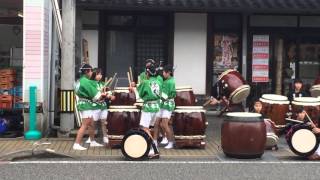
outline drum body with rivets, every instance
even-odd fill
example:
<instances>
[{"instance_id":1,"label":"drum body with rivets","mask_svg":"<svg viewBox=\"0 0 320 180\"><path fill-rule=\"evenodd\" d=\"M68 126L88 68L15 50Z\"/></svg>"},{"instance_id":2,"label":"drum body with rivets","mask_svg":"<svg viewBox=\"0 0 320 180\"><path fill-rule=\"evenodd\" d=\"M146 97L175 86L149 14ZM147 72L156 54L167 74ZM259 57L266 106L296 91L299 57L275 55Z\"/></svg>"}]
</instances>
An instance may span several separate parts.
<instances>
[{"instance_id":1,"label":"drum body with rivets","mask_svg":"<svg viewBox=\"0 0 320 180\"><path fill-rule=\"evenodd\" d=\"M289 106L290 102L289 102L287 97L285 96L274 94L264 94L260 99L263 105L262 108L262 114L269 118L277 125L284 125L286 124L285 119L287 116L288 111L289 113Z\"/></svg>"},{"instance_id":2,"label":"drum body with rivets","mask_svg":"<svg viewBox=\"0 0 320 180\"><path fill-rule=\"evenodd\" d=\"M219 76L218 81L219 90L221 94L222 95L227 97L231 103L235 104L239 103L243 101L247 98L250 93L250 87L246 82L245 80L239 72L235 70L228 70L224 72Z\"/></svg>"},{"instance_id":3,"label":"drum body with rivets","mask_svg":"<svg viewBox=\"0 0 320 180\"><path fill-rule=\"evenodd\" d=\"M256 113L240 112L233 112L231 113L227 113L221 127L221 143L223 151L225 155L236 158L258 158L262 156L264 152L266 141L266 126L263 119L262 120L261 114Z\"/></svg>"},{"instance_id":4,"label":"drum body with rivets","mask_svg":"<svg viewBox=\"0 0 320 180\"><path fill-rule=\"evenodd\" d=\"M194 106L196 102L195 99L196 99L194 94L192 88L188 86L182 87L182 86L180 87L176 87L176 96L174 100L175 100L175 105L178 106Z\"/></svg>"}]
</instances>

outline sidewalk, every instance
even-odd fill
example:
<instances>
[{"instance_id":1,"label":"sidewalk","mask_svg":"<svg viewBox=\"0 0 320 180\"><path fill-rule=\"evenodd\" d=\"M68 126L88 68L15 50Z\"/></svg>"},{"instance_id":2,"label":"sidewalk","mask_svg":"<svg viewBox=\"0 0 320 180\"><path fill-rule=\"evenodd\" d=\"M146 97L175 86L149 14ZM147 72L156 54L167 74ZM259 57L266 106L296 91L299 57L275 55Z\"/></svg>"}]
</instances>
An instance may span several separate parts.
<instances>
[{"instance_id":1,"label":"sidewalk","mask_svg":"<svg viewBox=\"0 0 320 180\"><path fill-rule=\"evenodd\" d=\"M21 138L17 138L13 139L0 139L0 159L10 160L16 157L32 155L42 153L46 153L75 158L120 158L122 157L121 148L98 147L89 147L85 145L89 149L85 151L75 151L71 148L74 142L74 138L44 138L38 141L28 141ZM207 120L209 124L206 133L206 146L204 149L194 148L172 149L168 150L163 148L160 148L161 157L166 158L201 158L210 157L222 161L235 160L225 157L220 146L220 129L222 118L218 118L214 113L208 113ZM279 151L265 151L262 160L268 161L281 160L296 160L297 158L291 151L287 145L283 137L280 137Z\"/></svg>"}]
</instances>

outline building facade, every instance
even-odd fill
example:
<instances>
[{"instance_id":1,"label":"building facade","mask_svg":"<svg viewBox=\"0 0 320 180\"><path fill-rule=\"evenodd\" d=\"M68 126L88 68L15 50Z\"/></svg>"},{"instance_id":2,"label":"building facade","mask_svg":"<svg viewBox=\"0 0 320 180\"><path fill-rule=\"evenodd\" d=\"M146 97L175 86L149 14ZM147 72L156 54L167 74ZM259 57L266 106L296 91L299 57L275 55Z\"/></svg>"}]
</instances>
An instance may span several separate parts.
<instances>
[{"instance_id":1,"label":"building facade","mask_svg":"<svg viewBox=\"0 0 320 180\"><path fill-rule=\"evenodd\" d=\"M220 73L230 68L239 70L251 86L252 90L249 100L266 93L286 94L292 86L292 79L299 78L305 82L307 90L319 74L320 70L320 3L316 0L267 0L263 1L235 0L197 0L193 1L183 0L151 0L147 1L135 0L81 0L53 1L25 0L23 7L24 17L23 40L23 76L24 102L28 102L28 86L34 84L38 86L39 92L38 98L42 108L43 121L55 128L59 124L61 132L68 132L75 128L72 112L60 112L58 98L61 91L73 90L72 84L77 79L77 72L82 62L87 61L95 67L101 67L105 76L110 77L117 71L119 78L119 86L127 85L125 79L129 66L133 67L133 71L135 78L143 69L145 59L152 58L165 64L173 64L176 68L174 74L178 86L191 86L197 95L210 96L214 90L214 86ZM59 25L58 13L62 14L61 22L62 32L57 31ZM55 117L60 117L60 123L54 124ZM55 1L59 5L58 12L54 6Z\"/></svg>"}]
</instances>

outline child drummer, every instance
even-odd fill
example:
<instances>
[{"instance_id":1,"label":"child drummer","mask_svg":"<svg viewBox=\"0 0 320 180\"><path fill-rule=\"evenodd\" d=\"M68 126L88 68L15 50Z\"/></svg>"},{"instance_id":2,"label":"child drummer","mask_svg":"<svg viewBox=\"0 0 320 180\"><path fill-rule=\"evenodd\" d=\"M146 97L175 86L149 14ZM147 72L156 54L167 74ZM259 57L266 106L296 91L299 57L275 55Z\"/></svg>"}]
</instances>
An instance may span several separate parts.
<instances>
[{"instance_id":1,"label":"child drummer","mask_svg":"<svg viewBox=\"0 0 320 180\"><path fill-rule=\"evenodd\" d=\"M152 123L155 122L157 113L160 111L160 98L162 89L162 85L160 81L158 80L157 75L156 68L155 64L151 63L149 67L146 68L146 79L141 82L137 87L140 98L142 98L144 102L143 101L143 106L141 112L140 125L145 132L149 134L150 137L152 137L151 133L149 128ZM159 154L154 152L158 152L157 148L154 151L153 147L149 150L149 155L155 157L159 157ZM156 141L155 139L154 142Z\"/></svg>"},{"instance_id":2,"label":"child drummer","mask_svg":"<svg viewBox=\"0 0 320 180\"><path fill-rule=\"evenodd\" d=\"M176 95L175 81L172 75L173 70L172 66L168 66L163 67L163 72L162 72L164 80L163 83L162 87L161 104L161 109L158 114L159 119L157 121L155 126L154 139L158 139L158 129L157 124L160 124L161 129L163 129L165 133L165 137L163 137L168 139L168 143L164 148L168 149L172 149L174 144L174 137L173 132L171 127L169 127L169 122L171 118L172 113L175 108L175 104L174 99Z\"/></svg>"}]
</instances>

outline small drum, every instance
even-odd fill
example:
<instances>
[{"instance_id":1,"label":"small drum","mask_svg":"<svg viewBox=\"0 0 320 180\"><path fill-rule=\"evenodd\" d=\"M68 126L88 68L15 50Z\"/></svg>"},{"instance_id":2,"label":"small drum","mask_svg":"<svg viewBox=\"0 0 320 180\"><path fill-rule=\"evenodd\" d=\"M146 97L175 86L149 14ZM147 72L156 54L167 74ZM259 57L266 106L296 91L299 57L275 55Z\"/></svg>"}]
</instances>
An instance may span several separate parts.
<instances>
[{"instance_id":1,"label":"small drum","mask_svg":"<svg viewBox=\"0 0 320 180\"><path fill-rule=\"evenodd\" d=\"M292 109L294 119L297 116L295 116L297 109L299 106L303 106L304 108L304 109L310 117L315 123L317 123L320 111L319 109L320 107L320 98L310 97L297 97L299 98L294 98L294 100L292 102Z\"/></svg>"},{"instance_id":2,"label":"small drum","mask_svg":"<svg viewBox=\"0 0 320 180\"><path fill-rule=\"evenodd\" d=\"M319 97L320 95L320 76L315 80L314 84L310 89L311 96L315 97Z\"/></svg>"},{"instance_id":3,"label":"small drum","mask_svg":"<svg viewBox=\"0 0 320 180\"><path fill-rule=\"evenodd\" d=\"M265 147L266 141L266 126L263 119L262 120L261 114L256 113L240 112L235 112L231 113L227 113L225 118L222 124L221 131L221 143L223 151L227 157L228 156L238 158L259 158L263 155Z\"/></svg>"},{"instance_id":4,"label":"small drum","mask_svg":"<svg viewBox=\"0 0 320 180\"><path fill-rule=\"evenodd\" d=\"M137 106L110 106L108 110L107 126L108 133L110 137L115 136L123 136L129 130L133 128L137 128L139 127L140 117L140 110L135 107Z\"/></svg>"},{"instance_id":5,"label":"small drum","mask_svg":"<svg viewBox=\"0 0 320 180\"><path fill-rule=\"evenodd\" d=\"M274 94L264 94L260 99L263 105L262 109L262 113L269 118L277 125L285 125L285 119L287 116L288 111L289 113L289 106L290 102L289 102L287 97L285 96L278 95Z\"/></svg>"},{"instance_id":6,"label":"small drum","mask_svg":"<svg viewBox=\"0 0 320 180\"><path fill-rule=\"evenodd\" d=\"M276 134L276 128L273 122L269 119L264 119L264 120L266 127L266 145L265 145L267 149L277 146L278 140L279 142L279 138Z\"/></svg>"},{"instance_id":7,"label":"small drum","mask_svg":"<svg viewBox=\"0 0 320 180\"><path fill-rule=\"evenodd\" d=\"M226 96L229 100L230 102L235 104L239 103L243 101L247 98L250 93L250 87L246 82L239 72L235 70L228 70L224 72L219 76L218 81L219 90L223 96Z\"/></svg>"},{"instance_id":8,"label":"small drum","mask_svg":"<svg viewBox=\"0 0 320 180\"><path fill-rule=\"evenodd\" d=\"M114 90L114 92L115 100L111 102L111 105L134 105L134 104L136 101L136 96L134 92L130 92L128 88L129 87L119 87Z\"/></svg>"},{"instance_id":9,"label":"small drum","mask_svg":"<svg viewBox=\"0 0 320 180\"><path fill-rule=\"evenodd\" d=\"M286 135L286 140L291 150L296 154L300 156L306 157L312 155L317 149L319 145L319 140L317 136L311 131L310 127L305 125L306 124L298 124L291 127L291 128Z\"/></svg>"},{"instance_id":10,"label":"small drum","mask_svg":"<svg viewBox=\"0 0 320 180\"><path fill-rule=\"evenodd\" d=\"M206 124L205 110L200 106L196 106L195 108L193 105L193 109L188 108L184 109L177 109L174 111L173 118L173 128L175 136L196 136L203 135L205 134Z\"/></svg>"},{"instance_id":11,"label":"small drum","mask_svg":"<svg viewBox=\"0 0 320 180\"><path fill-rule=\"evenodd\" d=\"M127 159L132 160L142 160L147 159L151 146L152 142L152 140L150 137L144 130L140 129L130 129L126 134L123 139L121 143L121 149L122 153Z\"/></svg>"},{"instance_id":12,"label":"small drum","mask_svg":"<svg viewBox=\"0 0 320 180\"><path fill-rule=\"evenodd\" d=\"M194 106L196 102L196 100L195 96L191 87L187 87L187 86L185 87L176 87L176 96L174 100L175 100L175 105L178 106Z\"/></svg>"}]
</instances>

